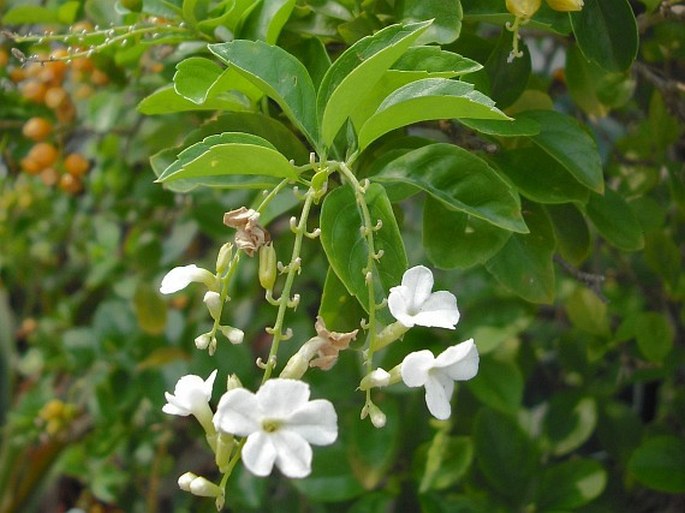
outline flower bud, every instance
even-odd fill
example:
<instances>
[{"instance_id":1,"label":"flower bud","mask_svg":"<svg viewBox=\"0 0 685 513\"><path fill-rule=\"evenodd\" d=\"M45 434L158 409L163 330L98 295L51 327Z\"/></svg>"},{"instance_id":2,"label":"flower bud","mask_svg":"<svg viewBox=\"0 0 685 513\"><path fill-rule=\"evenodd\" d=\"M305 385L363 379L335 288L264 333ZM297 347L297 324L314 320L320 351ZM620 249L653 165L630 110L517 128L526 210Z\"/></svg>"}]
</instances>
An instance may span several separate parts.
<instances>
[{"instance_id":1,"label":"flower bud","mask_svg":"<svg viewBox=\"0 0 685 513\"><path fill-rule=\"evenodd\" d=\"M204 333L195 338L194 342L195 342L196 347L200 350L206 350L209 346L211 342L212 338L210 334L211 333Z\"/></svg>"},{"instance_id":2,"label":"flower bud","mask_svg":"<svg viewBox=\"0 0 685 513\"><path fill-rule=\"evenodd\" d=\"M218 468L222 471L228 465L231 454L235 445L234 436L220 431L217 436L216 447L215 462Z\"/></svg>"},{"instance_id":3,"label":"flower bud","mask_svg":"<svg viewBox=\"0 0 685 513\"><path fill-rule=\"evenodd\" d=\"M244 332L241 330L228 325L219 326L219 329L222 333L232 344L236 345L242 343L244 338Z\"/></svg>"},{"instance_id":4,"label":"flower bud","mask_svg":"<svg viewBox=\"0 0 685 513\"><path fill-rule=\"evenodd\" d=\"M517 17L527 19L531 18L537 11L540 8L541 0L506 0L506 7L508 11Z\"/></svg>"},{"instance_id":5,"label":"flower bud","mask_svg":"<svg viewBox=\"0 0 685 513\"><path fill-rule=\"evenodd\" d=\"M216 271L218 275L223 275L228 268L232 257L233 244L229 242L224 244L220 249L217 257L216 266Z\"/></svg>"},{"instance_id":6,"label":"flower bud","mask_svg":"<svg viewBox=\"0 0 685 513\"><path fill-rule=\"evenodd\" d=\"M193 495L205 497L216 497L221 495L221 488L215 484L203 477L199 476L194 479L190 484L189 490Z\"/></svg>"},{"instance_id":7,"label":"flower bud","mask_svg":"<svg viewBox=\"0 0 685 513\"><path fill-rule=\"evenodd\" d=\"M185 491L190 492L190 486L193 480L195 480L198 476L191 472L186 472L178 478L178 485L181 490Z\"/></svg>"},{"instance_id":8,"label":"flower bud","mask_svg":"<svg viewBox=\"0 0 685 513\"><path fill-rule=\"evenodd\" d=\"M221 316L222 308L222 302L220 294L216 292L212 291L207 291L204 296L203 300L207 307L212 318L216 320Z\"/></svg>"},{"instance_id":9,"label":"flower bud","mask_svg":"<svg viewBox=\"0 0 685 513\"><path fill-rule=\"evenodd\" d=\"M391 376L388 372L381 368L379 368L367 374L361 381L359 386L360 390L365 391L377 387L383 387L389 385Z\"/></svg>"},{"instance_id":10,"label":"flower bud","mask_svg":"<svg viewBox=\"0 0 685 513\"><path fill-rule=\"evenodd\" d=\"M386 425L387 417L375 404L371 403L369 406L368 411L369 416L372 423L376 428L382 428Z\"/></svg>"},{"instance_id":11,"label":"flower bud","mask_svg":"<svg viewBox=\"0 0 685 513\"><path fill-rule=\"evenodd\" d=\"M266 290L272 290L276 280L277 274L277 257L275 249L271 243L262 246L259 250L259 268L258 275L261 286Z\"/></svg>"},{"instance_id":12,"label":"flower bud","mask_svg":"<svg viewBox=\"0 0 685 513\"><path fill-rule=\"evenodd\" d=\"M584 4L584 0L546 0L547 4L554 10L563 12L578 11L582 10Z\"/></svg>"},{"instance_id":13,"label":"flower bud","mask_svg":"<svg viewBox=\"0 0 685 513\"><path fill-rule=\"evenodd\" d=\"M229 391L238 388L243 388L242 384L240 380L236 374L232 374L227 377L226 391Z\"/></svg>"}]
</instances>

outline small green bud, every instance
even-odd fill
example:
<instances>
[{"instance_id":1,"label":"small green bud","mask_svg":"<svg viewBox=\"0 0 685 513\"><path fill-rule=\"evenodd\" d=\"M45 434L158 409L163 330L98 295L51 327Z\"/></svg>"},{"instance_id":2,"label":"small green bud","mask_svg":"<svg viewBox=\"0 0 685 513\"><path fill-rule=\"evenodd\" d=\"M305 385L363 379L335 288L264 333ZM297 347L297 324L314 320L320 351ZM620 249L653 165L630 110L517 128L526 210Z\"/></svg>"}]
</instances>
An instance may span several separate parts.
<instances>
[{"instance_id":1,"label":"small green bud","mask_svg":"<svg viewBox=\"0 0 685 513\"><path fill-rule=\"evenodd\" d=\"M277 274L277 257L275 249L271 243L262 246L259 250L259 269L258 273L261 286L266 290L272 290L276 280Z\"/></svg>"},{"instance_id":2,"label":"small green bud","mask_svg":"<svg viewBox=\"0 0 685 513\"><path fill-rule=\"evenodd\" d=\"M233 244L229 242L223 245L220 249L217 257L216 266L216 271L218 275L223 275L228 268L233 255Z\"/></svg>"}]
</instances>

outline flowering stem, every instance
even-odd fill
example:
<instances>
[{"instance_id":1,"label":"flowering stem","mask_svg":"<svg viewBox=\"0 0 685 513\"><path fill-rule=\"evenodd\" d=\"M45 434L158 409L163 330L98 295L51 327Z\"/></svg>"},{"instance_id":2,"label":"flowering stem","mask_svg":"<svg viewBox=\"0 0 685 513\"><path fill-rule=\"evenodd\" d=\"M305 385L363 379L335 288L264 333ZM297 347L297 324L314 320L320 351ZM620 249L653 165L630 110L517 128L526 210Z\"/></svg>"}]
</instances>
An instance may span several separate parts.
<instances>
[{"instance_id":1,"label":"flowering stem","mask_svg":"<svg viewBox=\"0 0 685 513\"><path fill-rule=\"evenodd\" d=\"M307 231L307 224L310 210L315 198L315 193L314 189L310 188L305 195L305 199L299 221L295 229L295 239L290 262L287 268L286 280L278 304L278 309L275 324L269 331L272 335L272 342L268 358L264 368L262 383L266 382L270 377L276 364L276 358L281 340L284 340L283 325L286 311L289 306L290 300L290 296L295 276L300 270L300 253L303 239Z\"/></svg>"},{"instance_id":2,"label":"flowering stem","mask_svg":"<svg viewBox=\"0 0 685 513\"><path fill-rule=\"evenodd\" d=\"M374 257L376 253L373 233L376 225L372 222L369 209L364 196L366 188L362 186L345 162L341 162L339 168L342 174L349 183L353 186L357 203L361 209L363 226L362 227L362 232L366 240L368 248L368 254L366 267L363 270L368 293L368 310L369 316L367 329L368 328L369 347L366 356L366 370L369 374L373 369L373 356L376 346L376 314L375 285L373 277L373 272L375 268L374 261ZM366 390L366 405L371 404L370 390Z\"/></svg>"}]
</instances>

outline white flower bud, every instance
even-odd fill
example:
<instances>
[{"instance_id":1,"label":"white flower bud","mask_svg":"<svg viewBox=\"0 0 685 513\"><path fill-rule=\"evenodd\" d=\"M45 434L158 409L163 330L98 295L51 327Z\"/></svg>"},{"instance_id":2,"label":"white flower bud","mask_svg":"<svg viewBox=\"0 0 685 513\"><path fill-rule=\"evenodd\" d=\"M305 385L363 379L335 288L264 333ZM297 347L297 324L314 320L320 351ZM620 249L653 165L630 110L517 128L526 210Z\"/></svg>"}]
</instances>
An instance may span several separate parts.
<instances>
[{"instance_id":1,"label":"white flower bud","mask_svg":"<svg viewBox=\"0 0 685 513\"><path fill-rule=\"evenodd\" d=\"M211 482L205 478L200 476L195 478L190 484L190 491L193 495L205 497L216 497L221 495L221 488L214 483Z\"/></svg>"},{"instance_id":2,"label":"white flower bud","mask_svg":"<svg viewBox=\"0 0 685 513\"><path fill-rule=\"evenodd\" d=\"M216 267L216 271L218 275L223 275L228 268L228 267L232 258L233 243L225 243L220 249L217 258Z\"/></svg>"},{"instance_id":3,"label":"white flower bud","mask_svg":"<svg viewBox=\"0 0 685 513\"><path fill-rule=\"evenodd\" d=\"M222 308L222 303L220 294L213 291L209 291L204 294L203 300L207 307L212 318L216 320L221 316Z\"/></svg>"},{"instance_id":4,"label":"white flower bud","mask_svg":"<svg viewBox=\"0 0 685 513\"><path fill-rule=\"evenodd\" d=\"M237 375L236 374L232 374L227 377L226 391L230 391L230 390L243 387L241 382Z\"/></svg>"},{"instance_id":5,"label":"white flower bud","mask_svg":"<svg viewBox=\"0 0 685 513\"><path fill-rule=\"evenodd\" d=\"M387 417L375 404L371 403L369 406L368 411L369 416L372 423L376 428L382 428L386 425Z\"/></svg>"},{"instance_id":6,"label":"white flower bud","mask_svg":"<svg viewBox=\"0 0 685 513\"><path fill-rule=\"evenodd\" d=\"M228 325L220 326L219 325L219 329L222 333L232 344L236 345L242 343L244 339L244 332L241 330Z\"/></svg>"},{"instance_id":7,"label":"white flower bud","mask_svg":"<svg viewBox=\"0 0 685 513\"><path fill-rule=\"evenodd\" d=\"M178 485L181 490L185 491L190 492L190 486L193 480L195 480L198 476L191 472L186 472L178 478Z\"/></svg>"},{"instance_id":8,"label":"white flower bud","mask_svg":"<svg viewBox=\"0 0 685 513\"><path fill-rule=\"evenodd\" d=\"M206 350L209 346L212 339L211 335L208 333L204 333L195 338L194 342L195 342L196 347L200 350Z\"/></svg>"},{"instance_id":9,"label":"white flower bud","mask_svg":"<svg viewBox=\"0 0 685 513\"><path fill-rule=\"evenodd\" d=\"M371 389L371 388L389 386L391 377L390 373L381 368L377 368L377 369L371 372L364 377L361 381L359 386L360 390L365 391Z\"/></svg>"}]
</instances>

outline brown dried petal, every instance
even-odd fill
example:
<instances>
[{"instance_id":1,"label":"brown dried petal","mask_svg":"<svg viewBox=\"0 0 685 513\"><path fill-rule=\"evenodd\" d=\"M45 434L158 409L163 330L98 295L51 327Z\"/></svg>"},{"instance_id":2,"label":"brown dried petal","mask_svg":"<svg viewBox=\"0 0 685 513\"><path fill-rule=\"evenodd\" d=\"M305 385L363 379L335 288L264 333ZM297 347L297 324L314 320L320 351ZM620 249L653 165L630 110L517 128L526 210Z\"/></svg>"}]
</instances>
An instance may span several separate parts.
<instances>
[{"instance_id":1,"label":"brown dried petal","mask_svg":"<svg viewBox=\"0 0 685 513\"><path fill-rule=\"evenodd\" d=\"M315 328L319 337L326 342L319 348L317 353L318 357L309 362L311 367L318 367L324 370L330 369L337 361L339 352L348 348L350 343L355 339L359 330L358 329L347 333L334 332L327 329L322 318L319 315L315 324Z\"/></svg>"},{"instance_id":2,"label":"brown dried petal","mask_svg":"<svg viewBox=\"0 0 685 513\"><path fill-rule=\"evenodd\" d=\"M244 206L239 208L225 213L223 220L224 224L237 230L235 237L235 243L237 248L243 250L249 256L253 256L254 252L271 240L269 232L258 223L259 213L252 209L248 209Z\"/></svg>"},{"instance_id":3,"label":"brown dried petal","mask_svg":"<svg viewBox=\"0 0 685 513\"><path fill-rule=\"evenodd\" d=\"M258 224L259 214L253 209L249 209L243 206L225 213L223 219L223 223L227 226L234 228L238 230L243 230Z\"/></svg>"}]
</instances>

